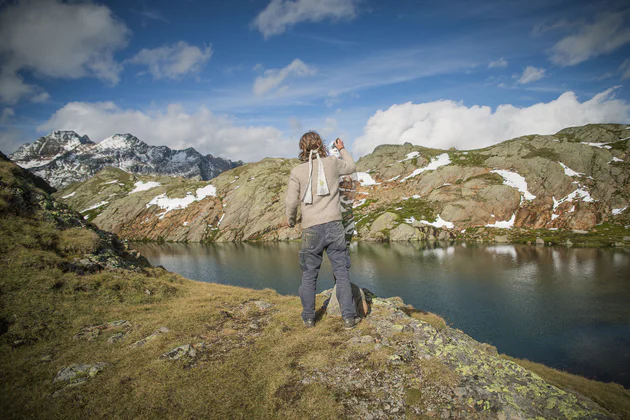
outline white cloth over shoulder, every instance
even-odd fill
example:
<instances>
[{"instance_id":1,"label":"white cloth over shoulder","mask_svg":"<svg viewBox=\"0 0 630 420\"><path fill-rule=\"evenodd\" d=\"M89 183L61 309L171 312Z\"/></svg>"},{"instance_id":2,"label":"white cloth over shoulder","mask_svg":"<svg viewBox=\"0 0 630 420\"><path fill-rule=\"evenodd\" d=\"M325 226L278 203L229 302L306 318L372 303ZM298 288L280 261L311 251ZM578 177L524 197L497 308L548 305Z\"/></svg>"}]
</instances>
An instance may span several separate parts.
<instances>
[{"instance_id":1,"label":"white cloth over shoulder","mask_svg":"<svg viewBox=\"0 0 630 420\"><path fill-rule=\"evenodd\" d=\"M318 165L318 170L317 193L318 196L324 196L330 194L325 175L323 164L320 157L319 153L315 150L311 150L309 156L309 177L305 192L301 200L306 204L313 204L312 186L312 182L313 164L312 165L313 154L315 154L317 159Z\"/></svg>"}]
</instances>

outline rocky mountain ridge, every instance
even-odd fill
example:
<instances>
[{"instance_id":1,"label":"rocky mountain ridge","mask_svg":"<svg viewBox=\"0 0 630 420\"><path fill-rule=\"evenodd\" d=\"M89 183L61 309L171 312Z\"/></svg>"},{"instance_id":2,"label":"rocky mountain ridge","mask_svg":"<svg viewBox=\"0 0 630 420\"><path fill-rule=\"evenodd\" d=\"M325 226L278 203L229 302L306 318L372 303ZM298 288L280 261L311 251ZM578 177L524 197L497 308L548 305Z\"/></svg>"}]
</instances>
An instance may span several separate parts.
<instances>
[{"instance_id":1,"label":"rocky mountain ridge","mask_svg":"<svg viewBox=\"0 0 630 420\"><path fill-rule=\"evenodd\" d=\"M20 166L43 178L56 188L62 188L74 182L84 181L107 166L116 167L131 173L151 175L167 175L206 180L214 178L219 174L242 164L210 155L203 156L193 148L181 150L173 150L165 146L150 146L131 134L116 134L98 143L94 143L86 136L81 136L73 131L55 131L40 138L36 142L23 145L17 151L10 155L11 159Z\"/></svg>"},{"instance_id":2,"label":"rocky mountain ridge","mask_svg":"<svg viewBox=\"0 0 630 420\"><path fill-rule=\"evenodd\" d=\"M538 237L545 242L595 240L608 245L629 242L630 170L630 126L602 124L569 128L550 136L525 136L482 149L463 151L430 149L409 144L380 146L357 162L361 182L355 202L357 239L380 241L439 239L445 240L460 239L534 242ZM107 169L84 183L71 186L60 192L59 196L104 229L113 231L126 238L177 241L238 241L298 239L300 230L283 226L286 185L290 170L299 163L296 159L265 159L223 173L210 182L202 182L133 175ZM195 190L212 185L214 192L199 199ZM137 185L154 187L136 191ZM600 230L594 237L585 234Z\"/></svg>"}]
</instances>

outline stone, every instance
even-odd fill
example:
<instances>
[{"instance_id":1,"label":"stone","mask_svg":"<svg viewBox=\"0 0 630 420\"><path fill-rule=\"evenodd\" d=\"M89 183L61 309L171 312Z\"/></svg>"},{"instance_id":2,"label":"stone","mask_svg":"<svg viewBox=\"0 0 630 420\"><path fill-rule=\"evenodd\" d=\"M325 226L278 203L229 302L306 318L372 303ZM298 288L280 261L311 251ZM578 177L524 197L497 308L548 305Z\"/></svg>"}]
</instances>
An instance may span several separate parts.
<instances>
[{"instance_id":1,"label":"stone","mask_svg":"<svg viewBox=\"0 0 630 420\"><path fill-rule=\"evenodd\" d=\"M254 304L259 310L264 311L272 307L273 306L272 304L265 301L259 300L253 302Z\"/></svg>"},{"instance_id":2,"label":"stone","mask_svg":"<svg viewBox=\"0 0 630 420\"><path fill-rule=\"evenodd\" d=\"M153 340L157 338L159 335L168 333L170 330L166 327L161 327L155 331L150 335L146 337L143 339L139 340L129 346L132 348L139 347L144 345L148 342Z\"/></svg>"},{"instance_id":3,"label":"stone","mask_svg":"<svg viewBox=\"0 0 630 420\"><path fill-rule=\"evenodd\" d=\"M584 230L577 229L573 229L572 232L578 234L588 234L588 231Z\"/></svg>"},{"instance_id":4,"label":"stone","mask_svg":"<svg viewBox=\"0 0 630 420\"><path fill-rule=\"evenodd\" d=\"M57 374L53 380L53 383L63 382L69 385L77 385L85 382L99 374L106 368L112 364L108 362L99 362L95 364L73 364L67 367L62 368Z\"/></svg>"},{"instance_id":5,"label":"stone","mask_svg":"<svg viewBox=\"0 0 630 420\"><path fill-rule=\"evenodd\" d=\"M419 240L419 231L413 227L405 223L401 223L398 227L395 228L390 231L390 241L406 241Z\"/></svg>"},{"instance_id":6,"label":"stone","mask_svg":"<svg viewBox=\"0 0 630 420\"><path fill-rule=\"evenodd\" d=\"M628 242L630 242L630 236L624 236L623 239L623 241Z\"/></svg>"},{"instance_id":7,"label":"stone","mask_svg":"<svg viewBox=\"0 0 630 420\"><path fill-rule=\"evenodd\" d=\"M186 345L179 346L163 354L159 358L159 360L178 360L184 358L184 357L192 359L197 356L197 352L194 347L189 344L184 344Z\"/></svg>"},{"instance_id":8,"label":"stone","mask_svg":"<svg viewBox=\"0 0 630 420\"><path fill-rule=\"evenodd\" d=\"M39 359L43 362L51 362L53 358L53 355L49 354L45 355L44 355Z\"/></svg>"},{"instance_id":9,"label":"stone","mask_svg":"<svg viewBox=\"0 0 630 420\"><path fill-rule=\"evenodd\" d=\"M358 336L352 337L349 341L348 339L348 343L355 344L367 344L374 343L375 339L371 336L367 335L363 336Z\"/></svg>"},{"instance_id":10,"label":"stone","mask_svg":"<svg viewBox=\"0 0 630 420\"><path fill-rule=\"evenodd\" d=\"M397 214L389 212L385 212L375 220L372 224L370 231L373 233L379 232L386 229L391 229L394 227L395 223L399 218Z\"/></svg>"},{"instance_id":11,"label":"stone","mask_svg":"<svg viewBox=\"0 0 630 420\"><path fill-rule=\"evenodd\" d=\"M131 323L129 321L125 320L119 320L115 321L111 321L106 325L110 328L121 327L131 327Z\"/></svg>"},{"instance_id":12,"label":"stone","mask_svg":"<svg viewBox=\"0 0 630 420\"><path fill-rule=\"evenodd\" d=\"M356 310L357 316L364 318L369 312L369 307L365 297L363 290L353 283L351 283L352 294ZM330 316L337 317L341 317L341 309L338 301L336 295L336 285L332 290L330 298L328 304L326 308L326 313Z\"/></svg>"},{"instance_id":13,"label":"stone","mask_svg":"<svg viewBox=\"0 0 630 420\"><path fill-rule=\"evenodd\" d=\"M537 238L536 239L535 244L538 245L544 245L545 243L543 239L539 237Z\"/></svg>"},{"instance_id":14,"label":"stone","mask_svg":"<svg viewBox=\"0 0 630 420\"><path fill-rule=\"evenodd\" d=\"M508 236L506 235L499 235L494 238L495 243L508 243L510 242Z\"/></svg>"},{"instance_id":15,"label":"stone","mask_svg":"<svg viewBox=\"0 0 630 420\"><path fill-rule=\"evenodd\" d=\"M120 332L114 334L108 338L107 343L111 344L115 342L123 340L125 336L125 333Z\"/></svg>"}]
</instances>

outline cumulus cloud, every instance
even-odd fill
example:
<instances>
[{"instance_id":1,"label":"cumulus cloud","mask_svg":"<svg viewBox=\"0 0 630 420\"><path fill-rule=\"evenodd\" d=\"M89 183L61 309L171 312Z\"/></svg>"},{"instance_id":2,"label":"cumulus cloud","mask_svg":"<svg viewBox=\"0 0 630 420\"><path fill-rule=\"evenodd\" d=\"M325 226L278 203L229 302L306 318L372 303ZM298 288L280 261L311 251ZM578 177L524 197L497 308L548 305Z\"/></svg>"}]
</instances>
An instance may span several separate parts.
<instances>
[{"instance_id":1,"label":"cumulus cloud","mask_svg":"<svg viewBox=\"0 0 630 420\"><path fill-rule=\"evenodd\" d=\"M504 58L499 58L499 59L495 61L491 61L488 65L488 68L503 68L507 67L508 63Z\"/></svg>"},{"instance_id":2,"label":"cumulus cloud","mask_svg":"<svg viewBox=\"0 0 630 420\"><path fill-rule=\"evenodd\" d=\"M211 46L206 46L202 48L190 45L183 41L181 41L173 45L167 45L153 49L143 49L127 62L135 64L139 64L147 66L154 79L160 79L164 78L173 79L177 79L187 74L199 72L211 57L213 52Z\"/></svg>"},{"instance_id":3,"label":"cumulus cloud","mask_svg":"<svg viewBox=\"0 0 630 420\"><path fill-rule=\"evenodd\" d=\"M574 92L565 92L555 100L522 108L511 105L499 105L493 113L492 107L475 105L468 107L459 102L444 100L418 104L408 103L394 105L385 111L379 110L367 122L363 134L354 141L354 150L359 155L365 155L381 144L402 144L406 142L431 148L446 149L453 147L460 149L472 149L484 147L509 139L530 134L552 134L566 127L582 125L589 123L619 122L624 123L630 120L630 104L614 97L616 87L598 94L586 101L580 103Z\"/></svg>"},{"instance_id":4,"label":"cumulus cloud","mask_svg":"<svg viewBox=\"0 0 630 420\"><path fill-rule=\"evenodd\" d=\"M95 77L113 84L118 82L121 66L113 57L115 51L126 46L129 29L113 15L109 8L89 2L63 2L56 0L23 0L15 4L5 4L0 14L0 55L3 63L0 72L0 100L11 103L25 96L41 94L41 89L24 83L18 72L23 71L31 71L37 76L74 79L89 76Z\"/></svg>"},{"instance_id":5,"label":"cumulus cloud","mask_svg":"<svg viewBox=\"0 0 630 420\"><path fill-rule=\"evenodd\" d=\"M356 15L356 6L359 0L272 0L267 6L253 21L253 26L261 32L265 38L285 32L286 29L298 23L308 21L317 22L327 19L353 19Z\"/></svg>"},{"instance_id":6,"label":"cumulus cloud","mask_svg":"<svg viewBox=\"0 0 630 420\"><path fill-rule=\"evenodd\" d=\"M280 86L289 76L298 76L302 77L316 74L317 70L314 68L307 65L299 59L296 59L287 66L281 69L269 69L264 71L263 75L256 78L253 87L253 92L257 95L261 95L269 91L280 87Z\"/></svg>"},{"instance_id":7,"label":"cumulus cloud","mask_svg":"<svg viewBox=\"0 0 630 420\"><path fill-rule=\"evenodd\" d=\"M592 23L585 23L581 25L578 33L567 36L554 45L551 51L550 60L555 64L562 66L572 66L600 55L609 53L630 42L630 28L624 24L627 14L626 12L618 13L610 12L598 15Z\"/></svg>"},{"instance_id":8,"label":"cumulus cloud","mask_svg":"<svg viewBox=\"0 0 630 420\"><path fill-rule=\"evenodd\" d=\"M541 68L537 68L532 66L527 66L523 73L518 80L517 83L521 84L525 84L533 82L542 79L545 75L545 69Z\"/></svg>"},{"instance_id":9,"label":"cumulus cloud","mask_svg":"<svg viewBox=\"0 0 630 420\"><path fill-rule=\"evenodd\" d=\"M55 130L73 130L81 134L87 134L93 141L97 142L116 133L130 133L147 143L153 145L165 145L175 149L181 149L192 147L204 154L211 154L235 160L254 161L269 156L288 156L297 146L283 137L282 132L275 127L267 126L242 126L228 116L214 114L203 106L196 113L188 113L178 104L169 105L164 112L146 112L130 109L123 109L112 102L86 103L82 102L73 102L68 104L54 113L48 121L38 127L38 131L47 132Z\"/></svg>"}]
</instances>

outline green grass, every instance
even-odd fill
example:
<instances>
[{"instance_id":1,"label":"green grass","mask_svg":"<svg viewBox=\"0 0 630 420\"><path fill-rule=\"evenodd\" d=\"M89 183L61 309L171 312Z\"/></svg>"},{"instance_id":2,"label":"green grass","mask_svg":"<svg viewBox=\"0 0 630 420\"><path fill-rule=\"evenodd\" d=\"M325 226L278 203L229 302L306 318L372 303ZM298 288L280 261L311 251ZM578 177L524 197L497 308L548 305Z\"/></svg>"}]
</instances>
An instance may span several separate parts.
<instances>
[{"instance_id":1,"label":"green grass","mask_svg":"<svg viewBox=\"0 0 630 420\"><path fill-rule=\"evenodd\" d=\"M483 154L476 151L468 151L465 155L464 152L457 152L449 153L451 160L454 164L459 166L478 167L485 167L485 162L489 156Z\"/></svg>"},{"instance_id":2,"label":"green grass","mask_svg":"<svg viewBox=\"0 0 630 420\"><path fill-rule=\"evenodd\" d=\"M560 155L552 149L543 147L544 148L534 148L527 154L522 158L525 159L539 157L547 159L555 162L561 160Z\"/></svg>"},{"instance_id":3,"label":"green grass","mask_svg":"<svg viewBox=\"0 0 630 420\"><path fill-rule=\"evenodd\" d=\"M409 198L409 199L391 203L373 208L368 208L368 203L355 209L355 217L357 230L365 226L371 225L374 221L384 213L389 212L397 214L400 218L400 221L407 218L415 217L416 220L426 220L430 222L434 222L437 216L434 208L431 203L423 199L419 199Z\"/></svg>"}]
</instances>

